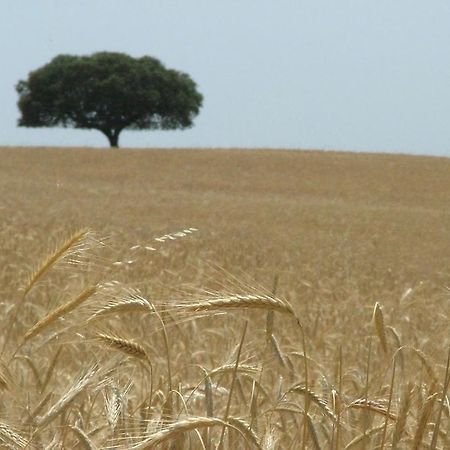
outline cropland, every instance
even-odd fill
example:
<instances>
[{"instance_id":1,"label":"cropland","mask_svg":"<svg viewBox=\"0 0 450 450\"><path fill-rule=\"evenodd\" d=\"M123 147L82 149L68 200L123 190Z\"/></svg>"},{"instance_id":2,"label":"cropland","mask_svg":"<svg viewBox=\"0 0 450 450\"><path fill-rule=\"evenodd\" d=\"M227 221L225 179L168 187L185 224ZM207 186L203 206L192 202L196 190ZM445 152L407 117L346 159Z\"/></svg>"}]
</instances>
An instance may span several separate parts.
<instances>
[{"instance_id":1,"label":"cropland","mask_svg":"<svg viewBox=\"0 0 450 450\"><path fill-rule=\"evenodd\" d=\"M214 149L166 149L0 148L0 323L0 447L15 449L262 449L266 450L327 449L450 449L450 158L313 151Z\"/></svg>"}]
</instances>

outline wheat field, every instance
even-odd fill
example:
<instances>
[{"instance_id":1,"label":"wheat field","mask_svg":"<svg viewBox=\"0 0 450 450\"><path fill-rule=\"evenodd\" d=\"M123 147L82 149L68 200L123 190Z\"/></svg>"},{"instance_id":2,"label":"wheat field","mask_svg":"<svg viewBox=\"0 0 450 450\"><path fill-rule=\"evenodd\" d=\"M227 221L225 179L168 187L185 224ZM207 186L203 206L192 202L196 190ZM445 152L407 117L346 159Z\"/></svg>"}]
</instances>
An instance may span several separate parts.
<instances>
[{"instance_id":1,"label":"wheat field","mask_svg":"<svg viewBox=\"0 0 450 450\"><path fill-rule=\"evenodd\" d=\"M218 149L121 150L52 148L0 148L0 279L2 332L0 366L0 447L7 449L280 449L450 449L449 355L450 350L450 158L303 151Z\"/></svg>"}]
</instances>

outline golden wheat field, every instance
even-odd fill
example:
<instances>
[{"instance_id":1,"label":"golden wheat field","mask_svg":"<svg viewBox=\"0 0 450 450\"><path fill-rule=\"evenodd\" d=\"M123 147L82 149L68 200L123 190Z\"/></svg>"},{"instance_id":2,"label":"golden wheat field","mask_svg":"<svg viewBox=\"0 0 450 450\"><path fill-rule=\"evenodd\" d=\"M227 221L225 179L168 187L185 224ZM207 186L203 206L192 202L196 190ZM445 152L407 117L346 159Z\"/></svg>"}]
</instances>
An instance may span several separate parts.
<instances>
[{"instance_id":1,"label":"golden wheat field","mask_svg":"<svg viewBox=\"0 0 450 450\"><path fill-rule=\"evenodd\" d=\"M394 155L260 150L131 150L20 148L0 148L0 281L2 330L0 368L0 447L7 449L197 449L212 450L255 449L273 450L320 449L450 449L449 355L450 334L450 159Z\"/></svg>"}]
</instances>

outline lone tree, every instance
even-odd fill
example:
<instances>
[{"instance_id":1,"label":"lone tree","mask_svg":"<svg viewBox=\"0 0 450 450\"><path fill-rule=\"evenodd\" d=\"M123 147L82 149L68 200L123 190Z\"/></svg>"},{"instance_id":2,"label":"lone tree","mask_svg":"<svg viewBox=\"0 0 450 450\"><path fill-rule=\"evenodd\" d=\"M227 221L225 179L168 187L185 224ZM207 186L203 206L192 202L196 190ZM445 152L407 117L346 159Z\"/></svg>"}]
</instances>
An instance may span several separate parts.
<instances>
[{"instance_id":1,"label":"lone tree","mask_svg":"<svg viewBox=\"0 0 450 450\"><path fill-rule=\"evenodd\" d=\"M95 129L101 131L108 139L111 147L117 147L121 131L125 129L184 129L192 126L194 117L199 113L203 98L196 88L195 82L185 73L168 69L157 59L148 56L134 58L122 53L102 52L87 56L60 55L44 66L30 73L26 81L19 81L16 87L19 96L18 105L21 115L17 125L27 127L72 127L80 129Z\"/></svg>"}]
</instances>

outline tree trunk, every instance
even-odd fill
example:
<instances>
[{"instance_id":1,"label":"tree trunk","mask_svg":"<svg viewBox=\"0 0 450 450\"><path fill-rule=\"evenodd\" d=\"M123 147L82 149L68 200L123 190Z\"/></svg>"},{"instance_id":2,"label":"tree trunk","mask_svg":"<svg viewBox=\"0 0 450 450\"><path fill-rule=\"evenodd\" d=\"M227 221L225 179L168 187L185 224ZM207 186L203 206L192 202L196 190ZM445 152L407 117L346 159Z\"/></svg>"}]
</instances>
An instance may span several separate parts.
<instances>
[{"instance_id":1,"label":"tree trunk","mask_svg":"<svg viewBox=\"0 0 450 450\"><path fill-rule=\"evenodd\" d=\"M119 133L117 133L114 131L108 136L109 144L110 142L110 147L115 148L119 147L118 146L119 138Z\"/></svg>"},{"instance_id":2,"label":"tree trunk","mask_svg":"<svg viewBox=\"0 0 450 450\"><path fill-rule=\"evenodd\" d=\"M109 142L111 148L116 148L120 145L118 145L119 141L119 135L121 131L122 130L116 129L109 129L107 130L100 130L107 138Z\"/></svg>"}]
</instances>

